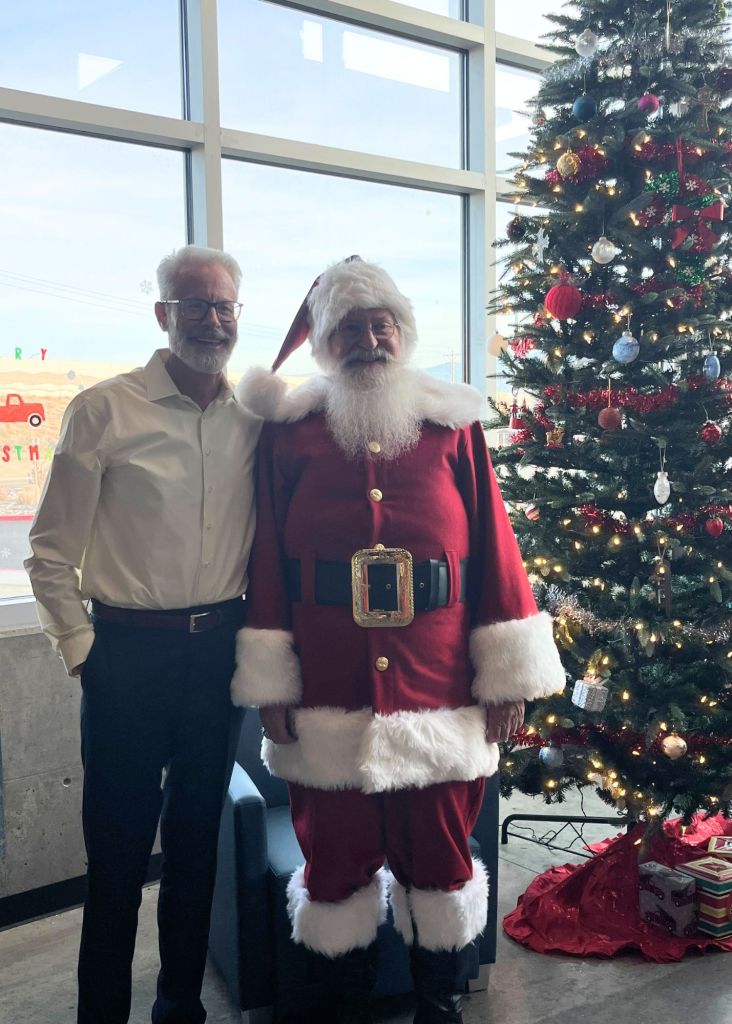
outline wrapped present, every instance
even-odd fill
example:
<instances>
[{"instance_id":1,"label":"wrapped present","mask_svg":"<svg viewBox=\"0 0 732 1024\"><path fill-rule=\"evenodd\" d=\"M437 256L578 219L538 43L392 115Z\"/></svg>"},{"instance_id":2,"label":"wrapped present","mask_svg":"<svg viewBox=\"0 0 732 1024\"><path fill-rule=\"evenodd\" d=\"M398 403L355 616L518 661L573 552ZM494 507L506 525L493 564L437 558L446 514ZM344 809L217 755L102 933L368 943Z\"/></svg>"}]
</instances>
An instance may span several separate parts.
<instances>
[{"instance_id":1,"label":"wrapped present","mask_svg":"<svg viewBox=\"0 0 732 1024\"><path fill-rule=\"evenodd\" d=\"M678 871L695 880L699 914L699 931L720 938L732 937L732 865L725 860L717 857L707 856L679 866Z\"/></svg>"},{"instance_id":2,"label":"wrapped present","mask_svg":"<svg viewBox=\"0 0 732 1024\"><path fill-rule=\"evenodd\" d=\"M572 696L572 703L581 708L588 711L599 712L605 707L608 695L608 689L597 679L576 679Z\"/></svg>"},{"instance_id":3,"label":"wrapped present","mask_svg":"<svg viewBox=\"0 0 732 1024\"><path fill-rule=\"evenodd\" d=\"M732 859L732 836L717 835L710 838L708 846L708 852L713 856L717 858L727 858Z\"/></svg>"},{"instance_id":4,"label":"wrapped present","mask_svg":"<svg viewBox=\"0 0 732 1024\"><path fill-rule=\"evenodd\" d=\"M695 880L677 870L653 861L639 864L639 905L642 919L676 936L688 937L697 933L697 915L696 884Z\"/></svg>"}]
</instances>

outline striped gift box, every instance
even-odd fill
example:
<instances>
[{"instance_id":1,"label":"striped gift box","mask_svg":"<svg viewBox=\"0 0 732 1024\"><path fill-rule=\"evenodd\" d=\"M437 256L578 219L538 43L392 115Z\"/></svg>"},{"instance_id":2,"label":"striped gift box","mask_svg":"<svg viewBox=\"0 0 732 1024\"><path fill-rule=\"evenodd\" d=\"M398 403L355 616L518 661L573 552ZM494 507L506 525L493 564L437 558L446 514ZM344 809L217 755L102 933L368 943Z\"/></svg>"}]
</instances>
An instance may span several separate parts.
<instances>
[{"instance_id":1,"label":"striped gift box","mask_svg":"<svg viewBox=\"0 0 732 1024\"><path fill-rule=\"evenodd\" d=\"M717 835L710 838L708 846L708 851L710 855L720 858L728 858L732 859L732 836L727 836Z\"/></svg>"},{"instance_id":2,"label":"striped gift box","mask_svg":"<svg viewBox=\"0 0 732 1024\"><path fill-rule=\"evenodd\" d=\"M722 895L714 895L699 892L698 915L698 927L700 931L722 938L732 935L732 892Z\"/></svg>"},{"instance_id":3,"label":"striped gift box","mask_svg":"<svg viewBox=\"0 0 732 1024\"><path fill-rule=\"evenodd\" d=\"M732 934L732 863L717 857L707 856L679 866L677 870L694 878L696 882L699 911L698 927L700 931L719 937L726 937Z\"/></svg>"}]
</instances>

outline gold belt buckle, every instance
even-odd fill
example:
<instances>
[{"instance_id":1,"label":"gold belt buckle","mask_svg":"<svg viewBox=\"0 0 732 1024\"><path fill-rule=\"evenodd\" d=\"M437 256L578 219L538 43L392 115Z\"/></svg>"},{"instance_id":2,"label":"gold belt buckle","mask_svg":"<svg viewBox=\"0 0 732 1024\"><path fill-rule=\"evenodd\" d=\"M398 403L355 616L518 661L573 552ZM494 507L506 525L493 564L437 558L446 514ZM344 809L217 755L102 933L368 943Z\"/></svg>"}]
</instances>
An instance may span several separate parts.
<instances>
[{"instance_id":1,"label":"gold belt buckle","mask_svg":"<svg viewBox=\"0 0 732 1024\"><path fill-rule=\"evenodd\" d=\"M380 545L373 548L360 549L352 557L352 597L353 617L356 624L364 628L395 627L407 626L414 618L413 561L411 553L403 548L387 548ZM396 610L371 609L369 598L369 566L389 564L396 566L396 592L397 606Z\"/></svg>"}]
</instances>

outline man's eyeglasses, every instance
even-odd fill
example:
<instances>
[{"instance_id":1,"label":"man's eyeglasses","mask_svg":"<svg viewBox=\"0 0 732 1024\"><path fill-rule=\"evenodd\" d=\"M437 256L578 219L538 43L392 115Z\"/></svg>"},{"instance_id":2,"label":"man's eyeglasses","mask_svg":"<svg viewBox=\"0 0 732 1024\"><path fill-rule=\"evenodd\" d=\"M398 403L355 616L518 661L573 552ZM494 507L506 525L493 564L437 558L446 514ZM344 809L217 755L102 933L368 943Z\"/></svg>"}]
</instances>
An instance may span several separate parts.
<instances>
[{"instance_id":1,"label":"man's eyeglasses","mask_svg":"<svg viewBox=\"0 0 732 1024\"><path fill-rule=\"evenodd\" d=\"M165 305L173 304L178 305L181 316L191 321L202 321L207 317L210 309L214 308L220 322L232 322L238 320L242 307L242 303L225 300L214 302L196 298L187 298L180 300L164 300Z\"/></svg>"},{"instance_id":2,"label":"man's eyeglasses","mask_svg":"<svg viewBox=\"0 0 732 1024\"><path fill-rule=\"evenodd\" d=\"M392 339L395 331L400 325L396 322L386 319L380 319L366 325L347 321L337 327L337 332L347 340L356 343L369 329L377 341L388 341Z\"/></svg>"}]
</instances>

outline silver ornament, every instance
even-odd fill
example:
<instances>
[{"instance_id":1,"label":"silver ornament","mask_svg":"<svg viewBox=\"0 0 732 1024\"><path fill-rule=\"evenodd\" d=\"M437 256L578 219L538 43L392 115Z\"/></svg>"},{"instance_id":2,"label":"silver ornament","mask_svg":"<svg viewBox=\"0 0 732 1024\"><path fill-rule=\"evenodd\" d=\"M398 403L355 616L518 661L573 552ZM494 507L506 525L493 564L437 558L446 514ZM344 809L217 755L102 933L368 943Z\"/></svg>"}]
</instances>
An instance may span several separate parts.
<instances>
[{"instance_id":1,"label":"silver ornament","mask_svg":"<svg viewBox=\"0 0 732 1024\"><path fill-rule=\"evenodd\" d=\"M671 493L671 486L668 477L667 471L659 471L654 486L654 496L658 503L662 505L668 501Z\"/></svg>"},{"instance_id":2,"label":"silver ornament","mask_svg":"<svg viewBox=\"0 0 732 1024\"><path fill-rule=\"evenodd\" d=\"M575 51L582 57L590 57L594 55L598 47L599 39L597 35L588 27L575 39Z\"/></svg>"},{"instance_id":3,"label":"silver ornament","mask_svg":"<svg viewBox=\"0 0 732 1024\"><path fill-rule=\"evenodd\" d=\"M595 243L592 248L591 253L592 259L597 263L603 265L609 264L613 260L617 254L617 250L613 242L603 235Z\"/></svg>"},{"instance_id":4,"label":"silver ornament","mask_svg":"<svg viewBox=\"0 0 732 1024\"><path fill-rule=\"evenodd\" d=\"M551 770L557 769L563 765L564 761L564 755L561 747L555 745L551 745L547 747L542 747L539 752L539 759L545 767Z\"/></svg>"},{"instance_id":5,"label":"silver ornament","mask_svg":"<svg viewBox=\"0 0 732 1024\"><path fill-rule=\"evenodd\" d=\"M614 344L612 351L613 358L618 362L622 364L628 364L634 361L637 357L639 353L640 347L639 343L627 329Z\"/></svg>"},{"instance_id":6,"label":"silver ornament","mask_svg":"<svg viewBox=\"0 0 732 1024\"><path fill-rule=\"evenodd\" d=\"M703 375L706 381L713 382L719 378L721 373L721 367L719 359L716 353L711 353L705 357L703 368Z\"/></svg>"}]
</instances>

